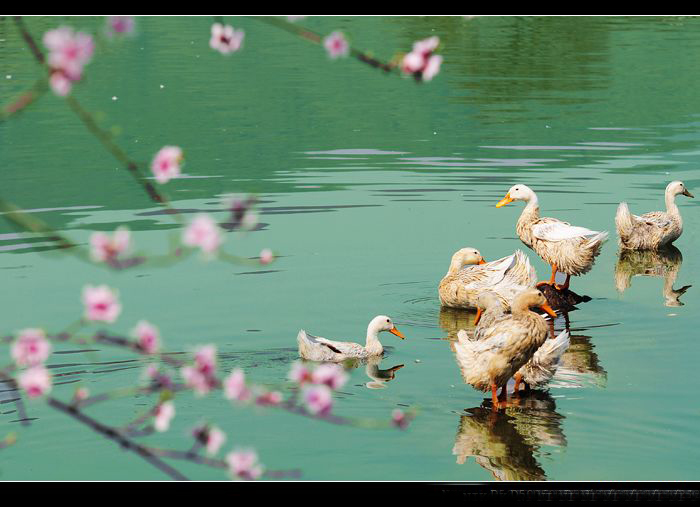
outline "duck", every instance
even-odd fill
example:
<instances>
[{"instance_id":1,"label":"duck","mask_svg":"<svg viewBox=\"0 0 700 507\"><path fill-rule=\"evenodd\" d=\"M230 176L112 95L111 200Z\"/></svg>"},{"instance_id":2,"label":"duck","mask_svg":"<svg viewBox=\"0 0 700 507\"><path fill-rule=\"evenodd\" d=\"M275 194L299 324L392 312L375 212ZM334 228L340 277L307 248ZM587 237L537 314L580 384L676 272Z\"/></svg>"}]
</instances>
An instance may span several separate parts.
<instances>
[{"instance_id":1,"label":"duck","mask_svg":"<svg viewBox=\"0 0 700 507\"><path fill-rule=\"evenodd\" d=\"M391 318L385 315L379 315L371 320L367 328L366 341L365 346L352 342L334 341L312 335L301 329L298 334L297 339L300 357L311 361L328 362L340 362L350 359L365 359L382 355L384 350L378 338L380 332L387 331L402 339L406 338L395 326Z\"/></svg>"},{"instance_id":2,"label":"duck","mask_svg":"<svg viewBox=\"0 0 700 507\"><path fill-rule=\"evenodd\" d=\"M478 340L470 339L466 331L462 329L458 334L458 341L455 345L455 354L465 382L482 391L491 390L494 409L500 407L497 392L500 386L502 401L507 402L507 382L520 368L528 362L547 338L549 328L544 318L529 309L536 306L543 309L550 315L556 315L541 292L534 288L530 288L517 295L511 306L511 314L497 318L483 333L482 338Z\"/></svg>"},{"instance_id":3,"label":"duck","mask_svg":"<svg viewBox=\"0 0 700 507\"><path fill-rule=\"evenodd\" d=\"M519 393L521 382L525 385L526 389L542 387L548 383L554 375L564 352L570 347L569 330L564 330L556 337L552 334L552 339L546 340L544 344L538 348L530 360L514 374L515 383L513 393ZM480 317L475 320L476 325L473 335L473 340L482 340L487 334L489 329L496 322L508 316L506 310L493 293L485 292L479 298L479 307L484 309ZM556 319L556 313L549 315Z\"/></svg>"},{"instance_id":4,"label":"duck","mask_svg":"<svg viewBox=\"0 0 700 507\"><path fill-rule=\"evenodd\" d=\"M568 290L571 276L578 276L586 273L591 270L596 258L600 253L602 246L609 236L607 231L600 232L573 225L554 218L540 217L538 199L534 191L524 184L516 184L509 189L504 198L497 203L496 207L500 208L514 201L520 200L528 202L516 224L516 231L522 242L536 253L553 268L550 280L539 282L536 286L549 285L560 291ZM565 283L561 285L555 283L555 277L558 270L566 275Z\"/></svg>"},{"instance_id":5,"label":"duck","mask_svg":"<svg viewBox=\"0 0 700 507\"><path fill-rule=\"evenodd\" d=\"M495 294L506 308L510 309L510 303L517 294L530 287L534 287L537 281L537 275L527 256L520 249L510 255L494 261L486 262L480 252L476 248L467 247L459 250L453 254L447 274L441 280L438 287L439 299L443 307L464 308L478 308L477 300L480 294L487 290Z\"/></svg>"},{"instance_id":6,"label":"duck","mask_svg":"<svg viewBox=\"0 0 700 507\"><path fill-rule=\"evenodd\" d=\"M623 202L619 204L615 219L619 240L620 249L637 250L656 250L672 243L679 238L683 231L683 222L678 208L675 202L675 196L680 195L694 198L682 181L673 181L666 186L665 193L666 212L656 211L637 216L630 213L627 203Z\"/></svg>"}]
</instances>

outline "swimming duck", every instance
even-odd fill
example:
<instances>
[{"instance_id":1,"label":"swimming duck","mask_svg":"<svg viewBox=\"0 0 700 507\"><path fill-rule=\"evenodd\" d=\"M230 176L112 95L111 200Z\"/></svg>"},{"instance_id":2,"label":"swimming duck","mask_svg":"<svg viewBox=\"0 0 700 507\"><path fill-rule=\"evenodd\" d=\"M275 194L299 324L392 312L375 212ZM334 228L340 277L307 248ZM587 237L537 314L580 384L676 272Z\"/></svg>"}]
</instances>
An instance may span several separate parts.
<instances>
[{"instance_id":1,"label":"swimming duck","mask_svg":"<svg viewBox=\"0 0 700 507\"><path fill-rule=\"evenodd\" d=\"M528 202L516 224L516 230L522 242L537 253L544 261L551 265L552 273L549 282L541 282L536 285L550 284L560 291L568 289L571 275L576 276L587 273L591 269L603 243L607 240L608 232L593 231L583 227L574 226L554 218L540 218L537 194L524 184L517 184L512 186L506 195L496 206L500 208L515 200L522 200ZM562 286L555 284L555 276L557 271L567 274L565 282Z\"/></svg>"},{"instance_id":2,"label":"swimming duck","mask_svg":"<svg viewBox=\"0 0 700 507\"><path fill-rule=\"evenodd\" d=\"M441 281L438 288L439 298L443 306L462 308L478 308L478 297L485 290L491 291L500 299L507 310L515 295L530 287L534 287L537 280L536 273L525 254L519 250L509 256L490 262L486 262L478 250L469 247L460 249L453 255L448 272Z\"/></svg>"},{"instance_id":3,"label":"swimming duck","mask_svg":"<svg viewBox=\"0 0 700 507\"><path fill-rule=\"evenodd\" d=\"M670 244L682 234L683 228L682 219L674 200L677 195L683 195L694 198L681 181L673 181L667 185L665 192L666 212L658 211L646 213L638 217L630 213L627 203L623 202L619 205L615 219L619 240L619 244L622 249L639 250L655 250Z\"/></svg>"},{"instance_id":4,"label":"swimming duck","mask_svg":"<svg viewBox=\"0 0 700 507\"><path fill-rule=\"evenodd\" d=\"M358 343L334 341L311 335L303 329L299 331L297 338L300 356L305 359L316 361L340 362L349 359L364 359L374 356L380 356L383 352L383 347L378 338L378 334L383 331L387 331L403 339L406 338L394 325L389 317L381 315L371 320L367 328L366 345L362 346Z\"/></svg>"},{"instance_id":5,"label":"swimming duck","mask_svg":"<svg viewBox=\"0 0 700 507\"><path fill-rule=\"evenodd\" d=\"M485 391L491 390L494 409L499 407L498 388L501 387L501 396L506 402L507 398L506 386L509 379L530 359L547 338L548 326L544 318L530 310L530 307L540 307L552 315L556 315L548 305L546 299L539 290L530 288L524 291L515 298L511 306L512 313L498 318L484 332L480 340L472 340L463 329L458 334L458 341L455 345L455 352L464 380L478 390Z\"/></svg>"}]
</instances>

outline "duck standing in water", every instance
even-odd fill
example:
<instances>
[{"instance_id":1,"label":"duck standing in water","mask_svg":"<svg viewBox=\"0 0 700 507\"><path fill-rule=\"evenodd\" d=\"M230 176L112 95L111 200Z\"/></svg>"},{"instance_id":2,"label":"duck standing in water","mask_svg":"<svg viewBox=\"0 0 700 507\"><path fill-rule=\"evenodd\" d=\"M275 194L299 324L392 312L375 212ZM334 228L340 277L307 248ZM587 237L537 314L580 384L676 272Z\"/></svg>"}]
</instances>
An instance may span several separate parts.
<instances>
[{"instance_id":1,"label":"duck standing in water","mask_svg":"<svg viewBox=\"0 0 700 507\"><path fill-rule=\"evenodd\" d=\"M536 313L531 311L529 307L540 307L552 315L556 315L550 307L541 292L535 289L527 289L515 298L511 307L512 313L495 319L491 325L484 330L480 340L470 340L465 330L458 332L458 341L455 345L455 353L465 382L482 391L491 390L494 409L500 406L497 391L500 386L502 401L507 402L507 382L521 367L527 363L547 339L548 327L544 318Z\"/></svg>"},{"instance_id":2,"label":"duck standing in water","mask_svg":"<svg viewBox=\"0 0 700 507\"><path fill-rule=\"evenodd\" d=\"M477 300L485 290L495 294L507 309L515 296L527 288L534 287L537 280L536 272L523 252L518 250L511 255L491 262L486 262L478 250L469 247L458 250L453 256L447 273L440 282L438 289L439 298L442 306L457 308L478 308Z\"/></svg>"},{"instance_id":3,"label":"duck standing in water","mask_svg":"<svg viewBox=\"0 0 700 507\"><path fill-rule=\"evenodd\" d=\"M373 356L379 356L383 354L383 347L378 338L378 334L383 331L387 331L403 339L406 337L394 326L392 319L381 314L370 321L367 330L365 346L351 342L334 341L308 334L304 329L299 331L297 338L300 356L305 359L316 361L340 362L349 359L366 359Z\"/></svg>"},{"instance_id":4,"label":"duck standing in water","mask_svg":"<svg viewBox=\"0 0 700 507\"><path fill-rule=\"evenodd\" d=\"M683 222L678 208L675 202L675 196L680 195L694 198L681 181L673 181L666 186L665 194L666 212L658 211L646 213L640 216L631 214L626 202L620 203L616 214L615 221L619 239L620 248L624 250L656 250L670 244L681 236L683 229Z\"/></svg>"},{"instance_id":5,"label":"duck standing in water","mask_svg":"<svg viewBox=\"0 0 700 507\"><path fill-rule=\"evenodd\" d=\"M541 282L537 285L549 284L560 290L568 289L571 275L577 276L587 273L592 267L596 257L600 252L602 245L607 239L608 233L595 231L572 225L554 218L540 218L537 194L524 184L517 184L512 186L506 195L496 206L500 208L513 201L520 200L528 202L516 224L516 231L522 242L537 253L540 257L552 267L552 273L549 282ZM564 285L560 286L554 283L557 270L567 275Z\"/></svg>"}]
</instances>

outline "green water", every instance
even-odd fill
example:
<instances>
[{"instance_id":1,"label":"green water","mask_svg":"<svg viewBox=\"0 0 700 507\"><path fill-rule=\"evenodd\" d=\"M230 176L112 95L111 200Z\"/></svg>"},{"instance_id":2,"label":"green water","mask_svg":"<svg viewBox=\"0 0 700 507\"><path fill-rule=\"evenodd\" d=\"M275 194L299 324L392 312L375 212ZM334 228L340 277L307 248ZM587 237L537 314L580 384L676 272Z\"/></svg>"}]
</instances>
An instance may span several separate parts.
<instances>
[{"instance_id":1,"label":"green water","mask_svg":"<svg viewBox=\"0 0 700 507\"><path fill-rule=\"evenodd\" d=\"M441 36L442 72L426 85L382 73L352 59L329 61L322 48L253 19L226 19L247 32L243 50L227 58L208 48L210 18L138 18L135 37L101 44L74 94L134 159L146 161L163 145L176 144L186 151L186 177L166 184L165 191L178 209L208 211L223 220L221 196L233 192L258 194L261 228L248 234L227 233L225 250L251 258L267 246L282 256L273 264L258 269L192 257L169 268L139 267L116 273L55 251L31 250L51 243L19 233L0 220L1 334L37 325L56 332L81 316L80 291L85 284L107 284L119 290L124 312L110 329L124 335L143 317L159 326L168 351L188 351L196 344L216 343L222 371L242 366L251 381L290 391L286 375L297 354L295 339L300 327L329 338L362 341L368 321L377 314L391 315L407 340L381 335L389 349L380 367L405 365L383 389L368 389L365 368L357 368L336 398L336 415L386 420L394 408L416 407L420 413L406 431L338 426L278 411L234 407L220 397L177 396L177 415L169 432L144 439L154 446L187 449L187 430L205 417L229 435L225 448L252 446L269 469L300 469L304 480L341 480L697 480L699 459L696 319L700 290L693 286L679 298L683 305L667 307L663 277L637 276L623 293L616 290L615 208L624 199L635 213L662 209L665 184L679 178L697 195L700 191L699 18L401 18L310 18L301 24L320 33L343 29L354 45L386 60L424 36ZM542 213L612 234L590 274L572 280L572 289L593 299L569 314L572 342L564 367L548 389L495 416L481 406L487 396L463 383L449 340L474 315L440 311L436 288L453 252L464 246L476 247L490 260L524 247L514 233L520 202L496 210L495 203L518 181L538 191ZM0 124L1 195L76 241L87 242L92 232L127 224L140 251L164 252L175 223L168 216L149 213L158 209L60 99L48 93L25 111ZM144 461L40 402L26 403L30 426L21 425L14 403L0 403L0 436L16 431L18 443L0 451L0 479L160 480L168 478ZM52 394L67 401L78 384L95 393L134 383L146 363L106 347L88 354L63 345L48 363L57 383ZM3 104L31 86L41 73L10 19L0 21L0 97ZM675 290L700 280L698 200L677 198L686 231L676 243L683 261L675 264ZM149 406L152 398L136 397L97 406L88 413L110 424L123 425ZM26 24L36 36L63 23L94 32L102 28L101 18L28 18ZM185 474L194 479L225 479L225 472L172 461ZM550 270L532 251L525 249L542 279ZM10 363L6 346L1 364ZM5 390L0 401L15 397Z\"/></svg>"}]
</instances>

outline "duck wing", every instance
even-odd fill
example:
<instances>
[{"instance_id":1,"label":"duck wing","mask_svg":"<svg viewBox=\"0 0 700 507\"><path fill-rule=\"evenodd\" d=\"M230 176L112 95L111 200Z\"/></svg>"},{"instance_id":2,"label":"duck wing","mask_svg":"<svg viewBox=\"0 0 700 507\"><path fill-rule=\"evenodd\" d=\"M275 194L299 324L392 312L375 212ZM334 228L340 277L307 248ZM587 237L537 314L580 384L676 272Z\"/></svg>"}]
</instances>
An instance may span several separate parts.
<instances>
[{"instance_id":1,"label":"duck wing","mask_svg":"<svg viewBox=\"0 0 700 507\"><path fill-rule=\"evenodd\" d=\"M591 239L597 235L601 234L600 232L591 230L584 227L574 226L566 222L551 218L543 218L533 225L531 229L534 236L541 240L554 242L575 239Z\"/></svg>"}]
</instances>

